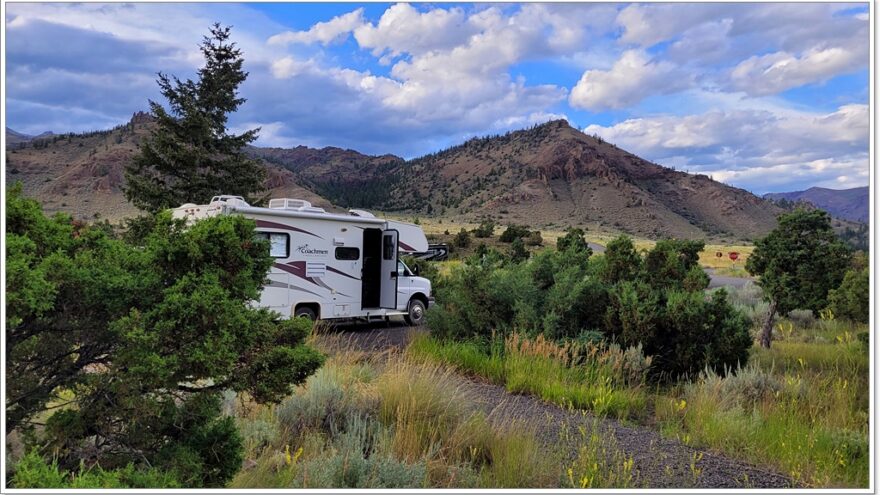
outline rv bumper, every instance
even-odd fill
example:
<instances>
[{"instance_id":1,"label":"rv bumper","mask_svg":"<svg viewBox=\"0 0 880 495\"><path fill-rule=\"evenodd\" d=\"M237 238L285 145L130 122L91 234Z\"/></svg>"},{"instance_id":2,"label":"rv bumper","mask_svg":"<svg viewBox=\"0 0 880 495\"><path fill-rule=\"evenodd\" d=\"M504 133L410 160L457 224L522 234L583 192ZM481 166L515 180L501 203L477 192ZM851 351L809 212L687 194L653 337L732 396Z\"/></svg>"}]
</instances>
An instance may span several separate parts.
<instances>
[{"instance_id":1,"label":"rv bumper","mask_svg":"<svg viewBox=\"0 0 880 495\"><path fill-rule=\"evenodd\" d=\"M428 300L428 308L430 308L434 306L435 304L435 298L433 297L429 297Z\"/></svg>"}]
</instances>

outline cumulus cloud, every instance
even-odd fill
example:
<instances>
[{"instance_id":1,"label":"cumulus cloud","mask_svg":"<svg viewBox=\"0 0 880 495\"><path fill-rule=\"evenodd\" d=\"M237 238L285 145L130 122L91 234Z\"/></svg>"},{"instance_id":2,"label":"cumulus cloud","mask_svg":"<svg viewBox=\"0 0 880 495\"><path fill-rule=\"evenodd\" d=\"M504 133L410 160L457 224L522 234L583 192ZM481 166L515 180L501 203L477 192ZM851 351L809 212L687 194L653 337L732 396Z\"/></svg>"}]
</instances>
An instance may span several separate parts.
<instances>
[{"instance_id":1,"label":"cumulus cloud","mask_svg":"<svg viewBox=\"0 0 880 495\"><path fill-rule=\"evenodd\" d=\"M611 126L591 125L584 129L585 134L598 135L615 144L648 159L712 175L717 179L754 190L765 191L772 187L774 178L783 183L799 178L805 180L810 176L817 181L853 182L866 183L868 166L869 114L867 105L844 105L829 113L790 112L784 113L753 109L712 111L697 115L652 117L629 119Z\"/></svg>"},{"instance_id":2,"label":"cumulus cloud","mask_svg":"<svg viewBox=\"0 0 880 495\"><path fill-rule=\"evenodd\" d=\"M54 131L59 132L103 129L126 122L135 111L147 109L147 99L160 99L155 81L157 71L172 73L184 78L192 77L203 60L197 46L201 37L217 19L236 25L235 40L247 55L246 69L268 62L264 49L266 35L254 33L277 31L281 27L252 10L229 4L220 5L124 4L23 3L9 6L6 19L7 39L7 72L4 79L7 89L7 116L10 127L30 132Z\"/></svg>"},{"instance_id":3,"label":"cumulus cloud","mask_svg":"<svg viewBox=\"0 0 880 495\"><path fill-rule=\"evenodd\" d=\"M393 58L403 53L420 54L434 50L449 49L462 43L471 35L478 31L478 27L470 23L461 8L456 7L449 9L438 8L421 12L409 4L401 3L392 6L386 10L376 24L366 23L354 30L354 37L362 48L371 49L374 56L381 56L386 53Z\"/></svg>"},{"instance_id":4,"label":"cumulus cloud","mask_svg":"<svg viewBox=\"0 0 880 495\"><path fill-rule=\"evenodd\" d=\"M363 7L353 11L333 18L329 21L316 23L308 31L287 31L270 37L267 42L271 45L281 45L291 43L301 43L308 44L317 42L326 45L335 42L344 41L352 30L363 24Z\"/></svg>"},{"instance_id":5,"label":"cumulus cloud","mask_svg":"<svg viewBox=\"0 0 880 495\"><path fill-rule=\"evenodd\" d=\"M726 11L730 10L726 4L689 4L685 6L673 4L632 4L621 10L615 22L624 30L619 39L620 43L631 44L646 47L673 38L687 29L707 21L722 18Z\"/></svg>"},{"instance_id":6,"label":"cumulus cloud","mask_svg":"<svg viewBox=\"0 0 880 495\"><path fill-rule=\"evenodd\" d=\"M810 83L825 81L837 75L853 71L865 66L868 59L868 44L860 44L852 49L837 47L820 48L815 47L798 56L785 52L780 52L759 56L753 56L739 63L731 72L730 85L733 89L745 92L751 95L767 95L774 94Z\"/></svg>"},{"instance_id":7,"label":"cumulus cloud","mask_svg":"<svg viewBox=\"0 0 880 495\"><path fill-rule=\"evenodd\" d=\"M512 77L508 70L516 63L555 53L581 41L592 22L583 22L578 29L566 11L543 5L525 5L510 15L497 6L467 13L461 8L433 8L422 11L408 4L397 4L387 9L376 23L365 23L353 30L358 45L386 63L398 58L387 75L380 75L286 55L272 62L271 71L276 78L287 80L287 85L313 84L336 88L347 98L340 105L344 108L357 104L370 105L382 114L381 121L403 122L412 127L442 130L462 136L494 129L508 129L520 123L530 122L567 97L567 89L550 84L529 84L523 77Z\"/></svg>"},{"instance_id":8,"label":"cumulus cloud","mask_svg":"<svg viewBox=\"0 0 880 495\"><path fill-rule=\"evenodd\" d=\"M664 61L651 60L644 51L630 50L625 52L609 71L587 70L571 91L569 102L573 107L594 110L623 108L634 104L651 95L671 93L685 89L693 83L692 78L677 68L674 64Z\"/></svg>"}]
</instances>

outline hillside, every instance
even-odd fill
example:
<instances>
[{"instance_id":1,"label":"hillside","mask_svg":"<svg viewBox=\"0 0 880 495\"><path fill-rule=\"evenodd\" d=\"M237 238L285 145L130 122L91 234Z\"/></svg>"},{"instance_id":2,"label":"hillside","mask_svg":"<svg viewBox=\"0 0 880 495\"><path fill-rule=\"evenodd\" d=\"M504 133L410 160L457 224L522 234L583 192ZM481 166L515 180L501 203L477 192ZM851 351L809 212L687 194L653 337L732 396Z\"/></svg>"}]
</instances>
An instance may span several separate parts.
<instances>
[{"instance_id":1,"label":"hillside","mask_svg":"<svg viewBox=\"0 0 880 495\"><path fill-rule=\"evenodd\" d=\"M441 152L408 161L393 155L367 156L356 151L330 147L314 149L301 146L289 149L249 147L248 153L265 161L270 176L266 185L272 196L299 197L329 209L331 204L416 214L443 216L468 221L491 217L502 223L521 223L543 228L573 225L625 232L648 237L703 237L751 239L770 231L781 208L746 191L715 182L706 176L692 175L656 165L570 127L566 121L556 121L499 136L473 139ZM7 152L7 180L22 180L27 194L42 200L48 211L66 210L84 218L98 215L117 219L137 212L122 196L123 168L136 151L138 141L149 132L150 117L139 113L127 124L112 130L78 135L57 135L12 147Z\"/></svg>"},{"instance_id":2,"label":"hillside","mask_svg":"<svg viewBox=\"0 0 880 495\"><path fill-rule=\"evenodd\" d=\"M7 147L6 179L8 184L21 180L26 195L40 200L47 212L65 211L79 218L106 218L114 220L137 215L139 210L127 202L121 188L124 182L124 167L137 151L138 142L149 133L152 118L142 113L136 113L129 123L110 130L79 134L43 135L38 139L29 139ZM330 202L298 185L293 172L267 163L266 187L271 196L303 198L321 207L331 207ZM194 198L194 201L206 201L210 198Z\"/></svg>"},{"instance_id":3,"label":"hillside","mask_svg":"<svg viewBox=\"0 0 880 495\"><path fill-rule=\"evenodd\" d=\"M706 176L683 173L659 166L572 128L566 121L553 121L540 126L499 136L475 139L441 152L414 160L398 170L400 178L391 190L383 206L390 210L410 210L471 218L491 216L503 222L520 222L536 226L576 224L614 229L652 237L693 237L712 236L752 238L765 234L775 226L775 217L782 210L773 204L750 193L715 181Z\"/></svg>"},{"instance_id":4,"label":"hillside","mask_svg":"<svg viewBox=\"0 0 880 495\"><path fill-rule=\"evenodd\" d=\"M825 210L833 216L857 222L865 223L869 221L870 206L869 201L869 188L865 186L856 188L839 190L817 187L813 187L803 191L772 193L765 194L764 198L776 201L784 200L790 202L807 202L818 208Z\"/></svg>"},{"instance_id":5,"label":"hillside","mask_svg":"<svg viewBox=\"0 0 880 495\"><path fill-rule=\"evenodd\" d=\"M296 182L318 193L335 204L346 207L372 205L384 200L387 194L388 173L392 172L405 163L403 159L389 154L378 156L365 155L353 150L330 147L319 149L298 146L294 148L269 148L249 147L248 153L269 163L284 168L292 174Z\"/></svg>"}]
</instances>

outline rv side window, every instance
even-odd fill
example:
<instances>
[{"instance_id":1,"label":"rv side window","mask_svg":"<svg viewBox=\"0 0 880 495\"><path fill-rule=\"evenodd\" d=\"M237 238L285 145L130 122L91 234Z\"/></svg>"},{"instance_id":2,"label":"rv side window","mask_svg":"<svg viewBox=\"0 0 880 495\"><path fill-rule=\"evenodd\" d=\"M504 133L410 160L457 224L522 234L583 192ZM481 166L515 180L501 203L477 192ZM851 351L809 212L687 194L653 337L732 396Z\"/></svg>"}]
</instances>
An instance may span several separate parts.
<instances>
[{"instance_id":1,"label":"rv side window","mask_svg":"<svg viewBox=\"0 0 880 495\"><path fill-rule=\"evenodd\" d=\"M270 256L277 258L285 258L289 257L289 235L285 233L261 232L256 232L256 238L269 241L270 245Z\"/></svg>"},{"instance_id":2,"label":"rv side window","mask_svg":"<svg viewBox=\"0 0 880 495\"><path fill-rule=\"evenodd\" d=\"M335 258L338 260L358 260L360 257L360 249L353 247L337 247L335 250Z\"/></svg>"},{"instance_id":3,"label":"rv side window","mask_svg":"<svg viewBox=\"0 0 880 495\"><path fill-rule=\"evenodd\" d=\"M385 235L383 238L383 258L386 260L390 260L395 259L395 248L392 236L390 235Z\"/></svg>"}]
</instances>

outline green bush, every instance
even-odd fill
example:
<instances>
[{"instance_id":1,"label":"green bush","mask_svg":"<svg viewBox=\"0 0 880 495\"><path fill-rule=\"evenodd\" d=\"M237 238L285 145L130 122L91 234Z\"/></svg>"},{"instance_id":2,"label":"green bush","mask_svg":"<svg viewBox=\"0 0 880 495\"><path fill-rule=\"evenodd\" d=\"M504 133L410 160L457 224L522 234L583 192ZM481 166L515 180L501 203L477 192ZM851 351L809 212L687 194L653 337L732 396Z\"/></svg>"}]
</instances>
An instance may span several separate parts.
<instances>
[{"instance_id":1,"label":"green bush","mask_svg":"<svg viewBox=\"0 0 880 495\"><path fill-rule=\"evenodd\" d=\"M518 263L525 260L529 258L529 253L526 249L524 244L521 238L517 238L512 242L510 247L509 254L510 260L514 263Z\"/></svg>"},{"instance_id":2,"label":"green bush","mask_svg":"<svg viewBox=\"0 0 880 495\"><path fill-rule=\"evenodd\" d=\"M488 238L494 235L495 225L494 221L490 220L483 220L477 228L473 230L474 236L478 238Z\"/></svg>"},{"instance_id":3,"label":"green bush","mask_svg":"<svg viewBox=\"0 0 880 495\"><path fill-rule=\"evenodd\" d=\"M524 238L526 245L533 246L539 246L543 244L543 239L540 231L534 231Z\"/></svg>"},{"instance_id":4,"label":"green bush","mask_svg":"<svg viewBox=\"0 0 880 495\"><path fill-rule=\"evenodd\" d=\"M513 242L516 238L524 238L530 235L531 233L527 227L518 225L510 225L501 235L499 239L502 242L509 243Z\"/></svg>"},{"instance_id":5,"label":"green bush","mask_svg":"<svg viewBox=\"0 0 880 495\"><path fill-rule=\"evenodd\" d=\"M701 291L657 290L642 282L624 282L610 290L610 301L605 320L605 330L623 345L630 346L642 344L647 355L655 356L653 373L661 378L675 379L688 374L694 374L708 367L718 372L746 363L752 340L749 333L749 320L726 301L726 292L718 291L707 301Z\"/></svg>"},{"instance_id":6,"label":"green bush","mask_svg":"<svg viewBox=\"0 0 880 495\"><path fill-rule=\"evenodd\" d=\"M402 462L394 457L389 444L391 438L390 431L375 419L361 416L352 416L345 421L344 431L333 440L333 448L327 455L306 461L300 467L301 476L294 483L295 487L319 488L424 488L428 480L426 463L420 461L409 464Z\"/></svg>"},{"instance_id":7,"label":"green bush","mask_svg":"<svg viewBox=\"0 0 880 495\"><path fill-rule=\"evenodd\" d=\"M81 466L78 471L70 472L61 469L56 461L49 463L35 450L31 450L12 469L10 487L22 489L42 488L47 489L58 489L75 488L79 489L96 488L181 488L180 483L176 480L173 472L154 469L138 470L131 464L119 469L105 470L98 466L87 469Z\"/></svg>"},{"instance_id":8,"label":"green bush","mask_svg":"<svg viewBox=\"0 0 880 495\"><path fill-rule=\"evenodd\" d=\"M579 251L585 251L589 250L592 254L592 251L585 238L585 231L579 228L567 228L565 235L557 239L557 250L564 251L571 249Z\"/></svg>"},{"instance_id":9,"label":"green bush","mask_svg":"<svg viewBox=\"0 0 880 495\"><path fill-rule=\"evenodd\" d=\"M516 332L533 337L540 334L552 340L575 339L588 333L593 341L597 331L627 347L642 345L646 355L655 356L654 376L673 379L700 371L707 367L720 372L746 363L751 342L748 319L727 301L726 292L717 290L707 301L704 291L709 282L696 262L703 242L670 240L660 242L642 260L628 238L622 237L611 242L605 256L591 257L591 251L568 246L563 250L543 250L522 263L504 263L490 256L470 260L454 269L442 288L437 291L438 307L427 317L433 336L443 339L490 341Z\"/></svg>"},{"instance_id":10,"label":"green bush","mask_svg":"<svg viewBox=\"0 0 880 495\"><path fill-rule=\"evenodd\" d=\"M602 279L609 283L615 283L621 281L629 281L634 280L642 268L642 260L635 248L631 239L625 236L619 236L608 243L603 258L603 264L599 272Z\"/></svg>"},{"instance_id":11,"label":"green bush","mask_svg":"<svg viewBox=\"0 0 880 495\"><path fill-rule=\"evenodd\" d=\"M454 236L453 240L453 244L455 247L466 248L470 246L471 240L470 235L466 229L462 228L459 233Z\"/></svg>"},{"instance_id":12,"label":"green bush","mask_svg":"<svg viewBox=\"0 0 880 495\"><path fill-rule=\"evenodd\" d=\"M835 317L843 318L862 323L868 323L870 306L869 295L870 286L869 269L866 267L859 270L848 270L839 288L830 290L828 297L831 309Z\"/></svg>"}]
</instances>

